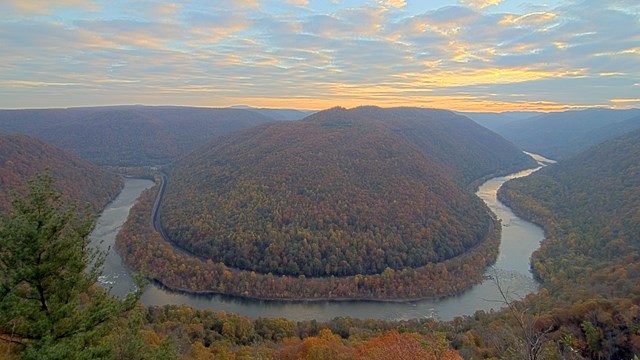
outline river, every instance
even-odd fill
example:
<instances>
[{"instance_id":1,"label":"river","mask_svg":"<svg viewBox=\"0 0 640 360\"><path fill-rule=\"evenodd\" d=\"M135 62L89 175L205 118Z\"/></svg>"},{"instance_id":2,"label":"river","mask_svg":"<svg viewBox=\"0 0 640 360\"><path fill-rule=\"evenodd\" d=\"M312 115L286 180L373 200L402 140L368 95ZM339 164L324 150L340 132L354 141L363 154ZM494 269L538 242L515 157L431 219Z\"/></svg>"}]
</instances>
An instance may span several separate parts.
<instances>
[{"instance_id":1,"label":"river","mask_svg":"<svg viewBox=\"0 0 640 360\"><path fill-rule=\"evenodd\" d=\"M194 295L169 291L156 284L148 284L140 300L147 305L186 304L195 308L238 313L252 318L263 317L283 317L293 320L312 320L324 321L343 316L392 320L429 317L449 321L457 316L470 315L479 310L498 309L503 305L494 278L498 279L502 288L513 298L518 298L537 290L539 285L532 277L529 263L532 252L538 248L545 234L541 228L514 215L509 208L497 200L496 194L499 187L507 180L528 175L538 169L531 169L506 176L493 178L481 185L476 193L488 206L502 222L502 235L498 258L495 264L486 271L486 280L457 295L443 298L408 302L345 301L293 302L250 300L220 295ZM115 250L115 237L125 220L129 211L142 191L154 185L152 181L126 178L124 189L114 201L107 206L99 218L91 237L93 245L109 251L99 283L110 289L112 294L122 296L135 286L129 271ZM541 164L554 162L534 154L529 154Z\"/></svg>"}]
</instances>

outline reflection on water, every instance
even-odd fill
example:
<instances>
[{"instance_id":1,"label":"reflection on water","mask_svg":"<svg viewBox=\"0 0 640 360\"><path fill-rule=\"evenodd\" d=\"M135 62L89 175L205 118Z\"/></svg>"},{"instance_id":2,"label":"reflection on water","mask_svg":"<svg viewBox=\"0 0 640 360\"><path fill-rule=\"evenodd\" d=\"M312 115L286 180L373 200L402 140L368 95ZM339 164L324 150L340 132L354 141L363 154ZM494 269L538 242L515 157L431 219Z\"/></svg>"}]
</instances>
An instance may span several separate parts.
<instances>
[{"instance_id":1,"label":"reflection on water","mask_svg":"<svg viewBox=\"0 0 640 360\"><path fill-rule=\"evenodd\" d=\"M158 284L149 284L140 300L147 305L186 304L196 308L238 313L250 317L284 317L294 320L328 320L341 316L395 320L430 317L446 320L463 315L470 315L479 310L499 309L502 303L494 278L498 279L503 290L514 298L523 296L539 288L530 271L529 260L532 252L537 249L544 236L542 228L515 216L509 208L496 199L497 189L507 180L528 175L538 169L533 169L502 177L493 178L482 185L477 193L502 222L502 238L497 262L486 271L486 280L460 294L444 298L401 303L366 301L333 302L329 301L297 302L252 300L220 295L195 295L169 291ZM116 234L126 219L130 208L143 190L153 185L150 180L126 179L124 189L117 199L108 206L101 216L92 235L93 243L103 242L99 245L103 250L111 247L100 282L115 295L122 296L135 286L130 274L117 253L113 250ZM553 162L536 155L535 159L543 164Z\"/></svg>"}]
</instances>

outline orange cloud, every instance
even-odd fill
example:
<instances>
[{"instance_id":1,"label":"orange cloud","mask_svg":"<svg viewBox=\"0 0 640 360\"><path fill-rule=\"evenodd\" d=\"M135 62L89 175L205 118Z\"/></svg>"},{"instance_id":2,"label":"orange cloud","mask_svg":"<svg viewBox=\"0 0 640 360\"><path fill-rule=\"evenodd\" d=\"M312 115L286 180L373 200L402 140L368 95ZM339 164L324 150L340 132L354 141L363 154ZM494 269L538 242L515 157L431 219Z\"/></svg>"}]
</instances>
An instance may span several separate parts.
<instances>
[{"instance_id":1,"label":"orange cloud","mask_svg":"<svg viewBox=\"0 0 640 360\"><path fill-rule=\"evenodd\" d=\"M287 3L297 6L307 6L309 3L309 1L307 0L286 0Z\"/></svg>"},{"instance_id":2,"label":"orange cloud","mask_svg":"<svg viewBox=\"0 0 640 360\"><path fill-rule=\"evenodd\" d=\"M615 103L640 103L640 98L619 98L615 99L611 99L610 102Z\"/></svg>"},{"instance_id":3,"label":"orange cloud","mask_svg":"<svg viewBox=\"0 0 640 360\"><path fill-rule=\"evenodd\" d=\"M382 5L386 7L390 7L399 8L405 7L407 4L405 0L384 0L386 1L382 1Z\"/></svg>"},{"instance_id":4,"label":"orange cloud","mask_svg":"<svg viewBox=\"0 0 640 360\"><path fill-rule=\"evenodd\" d=\"M182 8L182 4L170 3L168 4L164 4L156 7L151 11L157 15L165 17L173 15L177 13Z\"/></svg>"},{"instance_id":5,"label":"orange cloud","mask_svg":"<svg viewBox=\"0 0 640 360\"><path fill-rule=\"evenodd\" d=\"M479 9L483 9L487 7L500 4L503 0L459 0L458 2L464 5Z\"/></svg>"}]
</instances>

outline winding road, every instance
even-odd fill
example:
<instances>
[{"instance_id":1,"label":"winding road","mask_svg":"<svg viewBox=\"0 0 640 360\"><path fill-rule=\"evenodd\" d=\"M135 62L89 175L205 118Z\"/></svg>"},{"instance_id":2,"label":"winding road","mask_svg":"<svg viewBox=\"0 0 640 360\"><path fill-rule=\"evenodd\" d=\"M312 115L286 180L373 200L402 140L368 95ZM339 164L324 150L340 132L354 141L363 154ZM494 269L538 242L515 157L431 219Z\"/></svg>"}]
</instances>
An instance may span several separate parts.
<instances>
[{"instance_id":1,"label":"winding road","mask_svg":"<svg viewBox=\"0 0 640 360\"><path fill-rule=\"evenodd\" d=\"M169 240L160 223L159 211L166 187L167 181L167 177L165 173L160 173L160 188L156 197L151 216L151 223L154 229L159 233L160 233L163 239L168 242L171 243Z\"/></svg>"},{"instance_id":2,"label":"winding road","mask_svg":"<svg viewBox=\"0 0 640 360\"><path fill-rule=\"evenodd\" d=\"M182 247L175 243L171 240L163 229L161 224L160 217L160 208L162 201L166 188L168 181L167 175L161 172L160 175L160 188L156 197L153 208L151 214L151 223L154 230L160 234L162 238L165 242L173 247L173 249L179 253L194 257L206 261L208 258L196 254Z\"/></svg>"}]
</instances>

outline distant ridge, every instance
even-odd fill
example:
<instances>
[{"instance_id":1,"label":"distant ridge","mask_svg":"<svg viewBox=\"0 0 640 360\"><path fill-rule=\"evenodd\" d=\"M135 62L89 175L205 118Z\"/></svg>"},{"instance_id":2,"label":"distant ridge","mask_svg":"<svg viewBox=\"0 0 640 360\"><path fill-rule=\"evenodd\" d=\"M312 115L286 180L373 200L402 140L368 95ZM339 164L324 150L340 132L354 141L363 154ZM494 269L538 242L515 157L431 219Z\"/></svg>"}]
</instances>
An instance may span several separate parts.
<instances>
[{"instance_id":1,"label":"distant ridge","mask_svg":"<svg viewBox=\"0 0 640 360\"><path fill-rule=\"evenodd\" d=\"M85 159L100 165L133 166L162 164L173 160L204 144L213 138L240 129L263 123L274 121L274 119L252 111L239 109L170 106L149 106L128 105L120 106L54 109L16 110L0 110L0 132L11 133L19 133L37 137L78 155Z\"/></svg>"},{"instance_id":2,"label":"distant ridge","mask_svg":"<svg viewBox=\"0 0 640 360\"><path fill-rule=\"evenodd\" d=\"M466 117L447 110L404 107L386 109L382 108L365 106L351 110L354 114L385 122L398 134L416 146L428 157L432 157L448 168L454 179L459 183L466 186L490 176L505 174L527 167L531 167L536 164L531 158L521 153L517 147L492 131L488 130Z\"/></svg>"},{"instance_id":3,"label":"distant ridge","mask_svg":"<svg viewBox=\"0 0 640 360\"><path fill-rule=\"evenodd\" d=\"M276 120L281 120L288 121L299 120L316 112L317 111L311 110L283 109L277 108L258 108L245 105L236 105L229 108L236 109L240 109L252 111L272 118Z\"/></svg>"},{"instance_id":4,"label":"distant ridge","mask_svg":"<svg viewBox=\"0 0 640 360\"><path fill-rule=\"evenodd\" d=\"M118 176L103 170L94 165L71 154L35 138L23 135L6 135L0 134L0 211L8 209L12 190L20 194L26 189L26 181L48 169L55 180L54 186L68 200L77 202L79 206L96 211L101 209L118 194L123 185L122 179Z\"/></svg>"},{"instance_id":5,"label":"distant ridge","mask_svg":"<svg viewBox=\"0 0 640 360\"><path fill-rule=\"evenodd\" d=\"M458 112L458 114L468 117L483 126L494 131L496 131L508 123L515 122L544 114L540 112L515 112L510 112Z\"/></svg>"},{"instance_id":6,"label":"distant ridge","mask_svg":"<svg viewBox=\"0 0 640 360\"><path fill-rule=\"evenodd\" d=\"M616 110L600 108L575 111L570 111L544 114L527 119L510 122L491 127L492 129L524 150L540 154L553 159L558 159L570 157L596 144L640 127L640 109Z\"/></svg>"}]
</instances>

